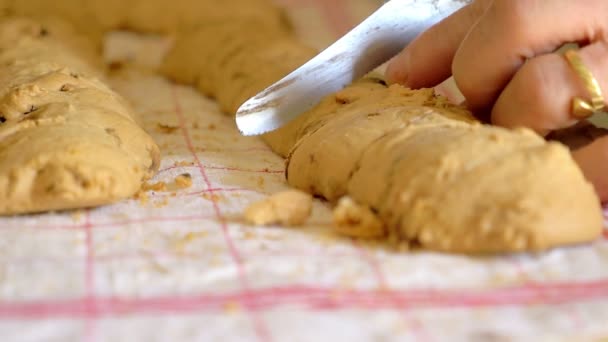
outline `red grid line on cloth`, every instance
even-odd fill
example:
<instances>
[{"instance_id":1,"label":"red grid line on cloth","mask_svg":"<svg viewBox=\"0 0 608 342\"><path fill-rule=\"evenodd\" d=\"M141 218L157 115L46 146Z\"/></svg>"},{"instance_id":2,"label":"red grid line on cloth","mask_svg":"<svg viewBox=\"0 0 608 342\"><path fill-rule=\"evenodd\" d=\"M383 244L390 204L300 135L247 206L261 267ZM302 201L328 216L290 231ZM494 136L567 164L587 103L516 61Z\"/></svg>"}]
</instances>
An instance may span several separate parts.
<instances>
[{"instance_id":1,"label":"red grid line on cloth","mask_svg":"<svg viewBox=\"0 0 608 342\"><path fill-rule=\"evenodd\" d=\"M304 286L273 287L222 294L203 294L192 296L176 296L145 298L136 298L98 297L94 306L88 305L86 299L59 301L40 301L28 303L0 303L0 317L15 319L40 319L64 317L72 318L117 316L134 314L224 312L226 303L235 303L254 310L269 310L277 307L298 305L313 310L332 311L352 309L379 310L385 309L400 310L408 310L414 308L440 308L444 309L457 308L495 308L526 305L561 305L574 302L608 299L608 278L596 281L583 283L561 283L483 290L443 290L415 289L399 291L342 290L331 288Z\"/></svg>"},{"instance_id":2,"label":"red grid line on cloth","mask_svg":"<svg viewBox=\"0 0 608 342\"><path fill-rule=\"evenodd\" d=\"M85 297L84 302L88 313L85 318L85 340L91 342L96 340L95 336L96 332L96 320L97 316L95 315L98 298L95 297L95 257L93 231L93 224L92 224L89 211L87 210L84 215L84 227L86 252L85 259Z\"/></svg>"},{"instance_id":3,"label":"red grid line on cloth","mask_svg":"<svg viewBox=\"0 0 608 342\"><path fill-rule=\"evenodd\" d=\"M214 148L202 148L197 150L198 152L205 153L228 153L251 152L265 152L273 154L275 153L269 148L257 147L252 147L250 148L220 148L222 149Z\"/></svg>"},{"instance_id":4,"label":"red grid line on cloth","mask_svg":"<svg viewBox=\"0 0 608 342\"><path fill-rule=\"evenodd\" d=\"M367 262L371 269L378 285L379 289L385 290L389 290L388 283L386 277L383 272L380 264L374 256L370 254L368 250L363 247L360 243L354 241L356 250L360 257L361 257Z\"/></svg>"},{"instance_id":5,"label":"red grid line on cloth","mask_svg":"<svg viewBox=\"0 0 608 342\"><path fill-rule=\"evenodd\" d=\"M195 215L191 216L180 216L170 217L148 216L144 218L139 218L120 220L112 222L99 222L95 224L95 228L120 227L133 224L142 224L154 222L186 222L202 220L208 220L215 219L214 215ZM45 225L31 225L29 226L17 223L15 225L0 227L0 229L14 228L17 224L20 228L35 229L71 230L76 230L87 229L87 223L76 223L72 225L61 224L55 225L43 224Z\"/></svg>"},{"instance_id":6,"label":"red grid line on cloth","mask_svg":"<svg viewBox=\"0 0 608 342\"><path fill-rule=\"evenodd\" d=\"M242 188L212 188L199 191L189 192L174 192L175 196L172 192L167 193L161 192L153 192L153 195L149 196L149 199L154 200L154 199L175 198L181 198L199 196L207 194L213 195L218 192L227 193L245 193L245 192L262 194L267 196L267 194L257 190Z\"/></svg>"},{"instance_id":7,"label":"red grid line on cloth","mask_svg":"<svg viewBox=\"0 0 608 342\"><path fill-rule=\"evenodd\" d=\"M331 1L319 0L315 0L316 5L324 15L326 22L332 30L336 38L344 35L355 26L355 19L351 17L345 9L348 8L347 3L343 0L335 0ZM379 285L389 291L388 283L380 265L376 258L358 246L361 255L368 263L372 269L375 277ZM407 323L411 328L416 339L420 341L430 341L429 335L426 332L424 326L421 321L414 317L409 317L405 316Z\"/></svg>"},{"instance_id":8,"label":"red grid line on cloth","mask_svg":"<svg viewBox=\"0 0 608 342\"><path fill-rule=\"evenodd\" d=\"M118 227L133 224L140 224L154 222L181 222L216 219L216 216L204 215L194 215L192 216L176 216L172 217L156 216L148 216L141 218L129 218L122 220L110 222L97 222L95 225L96 228L105 227ZM62 224L36 224L28 225L20 222L16 223L0 224L0 229L9 229L17 227L31 229L71 230L78 230L86 228L86 223ZM248 192L266 195L268 194L256 190L241 188L221 188L212 188L194 192L184 193L177 192L176 197L198 196L206 194L228 193L237 192L235 193ZM163 195L159 192L152 192L151 200L169 197L173 197L172 194ZM319 224L330 224L324 222Z\"/></svg>"},{"instance_id":9,"label":"red grid line on cloth","mask_svg":"<svg viewBox=\"0 0 608 342\"><path fill-rule=\"evenodd\" d=\"M133 224L142 224L156 222L167 222L171 223L186 222L205 220L212 220L218 218L214 215L191 215L189 216L149 216L137 218L126 218L126 219L109 222L98 222L95 224L95 228L106 228L121 227ZM0 227L0 229L7 229L19 227L21 229L40 229L63 230L77 230L86 229L86 223L62 224L58 224L54 225L50 224L38 224L28 225L21 223L16 223L14 224L8 224ZM327 226L331 225L331 222L309 222L310 225ZM231 191L217 188L218 189L209 189L215 193L223 191ZM243 191L240 189L236 189L233 191Z\"/></svg>"},{"instance_id":10,"label":"red grid line on cloth","mask_svg":"<svg viewBox=\"0 0 608 342\"><path fill-rule=\"evenodd\" d=\"M257 170L247 169L235 168L231 168L212 166L206 166L207 169L217 170L230 171L244 172L249 173L275 174L284 174L286 170L273 170L267 169ZM176 165L178 166L173 166L169 167L159 170L158 175L174 170L178 169L182 169L197 168L197 166L182 166Z\"/></svg>"},{"instance_id":11,"label":"red grid line on cloth","mask_svg":"<svg viewBox=\"0 0 608 342\"><path fill-rule=\"evenodd\" d=\"M392 291L389 285L385 275L380 264L376 258L366 249L358 243L356 245L356 250L359 254L370 266L378 284L380 289L386 291ZM414 317L405 316L407 323L410 327L415 338L418 341L431 342L430 336L427 334L421 321Z\"/></svg>"},{"instance_id":12,"label":"red grid line on cloth","mask_svg":"<svg viewBox=\"0 0 608 342\"><path fill-rule=\"evenodd\" d=\"M177 259L187 259L199 261L207 255L188 252L169 252L166 250L137 250L133 253L119 253L96 256L95 260L99 262L124 261L130 259L134 260L139 259L170 258ZM297 258L310 257L311 253L285 252L275 253L248 253L246 257L251 258L266 257ZM22 265L40 261L40 257L34 256L30 257L24 257L10 258L10 262L17 265ZM354 253L334 253L324 255L324 258L329 260L350 259L358 255ZM57 263L70 262L74 261L72 257L45 256L44 260L50 262Z\"/></svg>"},{"instance_id":13,"label":"red grid line on cloth","mask_svg":"<svg viewBox=\"0 0 608 342\"><path fill-rule=\"evenodd\" d=\"M223 236L231 257L238 271L238 277L245 299L249 297L250 290L248 281L242 258L233 241L228 230L228 226L219 206L217 202L211 200L216 217L220 224ZM206 168L201 161L196 152L186 124L186 120L181 108L177 92L175 86L172 89L172 96L175 108L174 112L179 122L185 142L195 161L199 169L201 175L206 185L209 190L213 189L211 181L207 174ZM243 304L250 314L255 332L259 340L264 341L271 341L271 337L268 328L257 314L255 309L251 307L247 299ZM210 195L215 195L212 190Z\"/></svg>"},{"instance_id":14,"label":"red grid line on cloth","mask_svg":"<svg viewBox=\"0 0 608 342\"><path fill-rule=\"evenodd\" d=\"M519 278L522 279L525 286L538 286L539 283L532 278L519 259L517 259L509 263L514 267L514 268ZM575 308L572 308L567 311L566 315L572 324L574 331L581 331L582 327L582 321L578 312Z\"/></svg>"}]
</instances>

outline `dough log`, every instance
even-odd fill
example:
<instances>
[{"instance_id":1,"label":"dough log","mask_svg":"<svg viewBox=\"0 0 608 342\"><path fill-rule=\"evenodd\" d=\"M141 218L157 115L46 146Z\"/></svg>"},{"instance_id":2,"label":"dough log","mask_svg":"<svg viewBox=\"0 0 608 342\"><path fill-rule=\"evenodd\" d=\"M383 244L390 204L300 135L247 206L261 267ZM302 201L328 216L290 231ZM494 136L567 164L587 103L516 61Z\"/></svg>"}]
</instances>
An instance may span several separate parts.
<instances>
[{"instance_id":1,"label":"dough log","mask_svg":"<svg viewBox=\"0 0 608 342\"><path fill-rule=\"evenodd\" d=\"M289 155L287 173L289 183L295 187L334 200L347 196L373 211L385 224L385 238L395 244L407 241L429 249L465 253L492 253L545 250L557 246L591 241L601 234L603 223L601 207L592 187L584 178L565 146L548 142L527 129L511 130L476 123L469 114L427 91L414 91L398 86L387 87L372 80L365 80L327 99L300 120L306 122L331 108L332 116L303 130L308 132L298 138ZM363 97L358 96L362 88L368 88ZM341 104L337 110L332 100Z\"/></svg>"},{"instance_id":2,"label":"dough log","mask_svg":"<svg viewBox=\"0 0 608 342\"><path fill-rule=\"evenodd\" d=\"M370 77L322 100L319 105L277 131L262 137L274 151L287 158L287 180L292 186L335 202L344 198L337 214L346 234L378 238L397 244L405 242L436 250L469 253L493 253L538 250L592 241L602 233L603 219L599 200L563 145L548 142L529 130L509 130L480 124L465 109L452 105L429 89L415 91L398 86L388 87L382 79ZM19 43L20 49L3 49L2 60L20 60L0 67L2 81L10 85L1 103L6 122L1 127L0 157L0 196L22 203L4 211L52 209L51 200L67 208L77 202L66 200L92 194L87 199L91 205L109 198L119 198L155 170L154 144L130 121L126 105L102 84L84 75L94 74L92 54L81 48L42 54L35 52L37 44L53 49L45 40L30 34ZM282 12L268 0L174 1L65 0L50 2L43 0L0 0L3 12L43 18L48 16L66 19L94 43L93 50L101 45L99 37L109 29L122 28L175 35L175 43L160 71L173 80L195 86L205 95L215 98L226 113L233 114L244 101L308 60L316 52L297 41ZM46 190L57 192L35 203L31 194ZM91 150L106 152L106 158L90 158ZM4 34L1 43L12 46L12 34ZM50 179L60 180L60 190L49 187ZM69 91L62 91L64 84L74 84ZM83 45L70 38L70 46ZM133 166L114 169L116 164ZM120 161L104 163L103 159Z\"/></svg>"},{"instance_id":3,"label":"dough log","mask_svg":"<svg viewBox=\"0 0 608 342\"><path fill-rule=\"evenodd\" d=\"M131 196L138 191L143 181L155 174L159 164L159 150L153 141L131 118L132 110L127 103L99 80L98 60L92 46L65 26L48 22L43 24L24 19L13 18L0 21L0 154L0 214L5 215L87 207L111 203Z\"/></svg>"}]
</instances>

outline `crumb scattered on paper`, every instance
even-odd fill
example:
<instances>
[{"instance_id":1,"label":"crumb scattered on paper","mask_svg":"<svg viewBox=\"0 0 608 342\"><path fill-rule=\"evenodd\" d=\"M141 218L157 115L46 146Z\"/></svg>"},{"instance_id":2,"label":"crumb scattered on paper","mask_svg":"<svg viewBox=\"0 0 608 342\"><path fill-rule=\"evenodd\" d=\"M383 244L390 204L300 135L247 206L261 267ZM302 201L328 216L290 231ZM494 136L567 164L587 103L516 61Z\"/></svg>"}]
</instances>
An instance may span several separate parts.
<instances>
[{"instance_id":1,"label":"crumb scattered on paper","mask_svg":"<svg viewBox=\"0 0 608 342\"><path fill-rule=\"evenodd\" d=\"M230 314L234 314L239 313L242 311L242 307L241 306L238 302L231 301L224 303L224 312Z\"/></svg>"},{"instance_id":2,"label":"crumb scattered on paper","mask_svg":"<svg viewBox=\"0 0 608 342\"><path fill-rule=\"evenodd\" d=\"M141 206L147 205L149 201L149 197L148 193L142 190L135 194L134 198L139 201Z\"/></svg>"},{"instance_id":3,"label":"crumb scattered on paper","mask_svg":"<svg viewBox=\"0 0 608 342\"><path fill-rule=\"evenodd\" d=\"M180 128L179 126L175 126L159 123L157 123L156 129L159 133L168 134L172 134L176 132Z\"/></svg>"},{"instance_id":4,"label":"crumb scattered on paper","mask_svg":"<svg viewBox=\"0 0 608 342\"><path fill-rule=\"evenodd\" d=\"M176 177L174 181L177 188L182 189L186 189L192 187L193 183L192 177L190 173L185 173Z\"/></svg>"},{"instance_id":5,"label":"crumb scattered on paper","mask_svg":"<svg viewBox=\"0 0 608 342\"><path fill-rule=\"evenodd\" d=\"M167 191L167 184L164 182L159 182L155 183L144 183L142 187L142 190L145 191L150 191L163 192Z\"/></svg>"},{"instance_id":6,"label":"crumb scattered on paper","mask_svg":"<svg viewBox=\"0 0 608 342\"><path fill-rule=\"evenodd\" d=\"M271 196L264 200L254 203L247 208L244 214L246 221L250 224L260 226L279 224L289 226L295 226L304 224L308 219L312 211L312 204L313 200L310 194L295 190L292 190L279 193Z\"/></svg>"},{"instance_id":7,"label":"crumb scattered on paper","mask_svg":"<svg viewBox=\"0 0 608 342\"><path fill-rule=\"evenodd\" d=\"M208 236L208 232L204 231L200 232L190 232L181 237L178 238L173 244L173 249L177 252L182 253L184 252L186 247L196 241L207 237Z\"/></svg>"},{"instance_id":8,"label":"crumb scattered on paper","mask_svg":"<svg viewBox=\"0 0 608 342\"><path fill-rule=\"evenodd\" d=\"M187 167L196 165L196 163L192 161L182 161L178 162L175 162L174 165L176 167Z\"/></svg>"},{"instance_id":9,"label":"crumb scattered on paper","mask_svg":"<svg viewBox=\"0 0 608 342\"><path fill-rule=\"evenodd\" d=\"M265 181L264 177L260 176L259 176L257 180L257 185L259 188L263 188L265 183Z\"/></svg>"},{"instance_id":10,"label":"crumb scattered on paper","mask_svg":"<svg viewBox=\"0 0 608 342\"><path fill-rule=\"evenodd\" d=\"M160 208L165 207L169 204L169 202L168 198L162 198L164 199L155 202L154 205L156 208Z\"/></svg>"},{"instance_id":11,"label":"crumb scattered on paper","mask_svg":"<svg viewBox=\"0 0 608 342\"><path fill-rule=\"evenodd\" d=\"M218 203L221 199L222 198L218 195L207 192L203 194L202 193L202 197L207 200L213 202Z\"/></svg>"},{"instance_id":12,"label":"crumb scattered on paper","mask_svg":"<svg viewBox=\"0 0 608 342\"><path fill-rule=\"evenodd\" d=\"M80 222L82 219L84 215L84 211L82 210L76 210L71 213L71 217L74 222Z\"/></svg>"}]
</instances>

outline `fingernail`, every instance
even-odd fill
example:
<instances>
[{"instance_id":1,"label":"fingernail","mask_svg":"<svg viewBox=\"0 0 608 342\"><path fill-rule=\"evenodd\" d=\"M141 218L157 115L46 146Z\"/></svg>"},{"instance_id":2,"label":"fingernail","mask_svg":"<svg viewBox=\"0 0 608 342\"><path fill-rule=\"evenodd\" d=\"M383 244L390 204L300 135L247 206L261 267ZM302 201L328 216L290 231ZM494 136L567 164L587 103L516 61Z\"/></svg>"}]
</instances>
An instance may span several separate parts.
<instances>
[{"instance_id":1,"label":"fingernail","mask_svg":"<svg viewBox=\"0 0 608 342\"><path fill-rule=\"evenodd\" d=\"M409 61L410 59L408 51L404 51L395 57L390 61L386 71L386 77L389 83L397 83L408 87Z\"/></svg>"}]
</instances>

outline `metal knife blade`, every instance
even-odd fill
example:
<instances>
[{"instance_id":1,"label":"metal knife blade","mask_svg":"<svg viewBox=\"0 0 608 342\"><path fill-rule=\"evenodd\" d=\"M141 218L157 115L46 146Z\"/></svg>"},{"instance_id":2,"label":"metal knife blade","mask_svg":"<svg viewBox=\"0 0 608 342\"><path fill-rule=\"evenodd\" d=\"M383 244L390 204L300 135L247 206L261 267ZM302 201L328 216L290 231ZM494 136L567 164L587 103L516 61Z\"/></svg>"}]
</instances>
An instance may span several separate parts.
<instances>
[{"instance_id":1,"label":"metal knife blade","mask_svg":"<svg viewBox=\"0 0 608 342\"><path fill-rule=\"evenodd\" d=\"M305 64L276 83L244 103L237 112L236 117L237 126L243 135L254 135L263 134L279 128L314 106L325 96L342 89L348 85L384 63L397 54L418 35L425 30L466 5L473 0L390 0L377 11L350 32Z\"/></svg>"}]
</instances>

